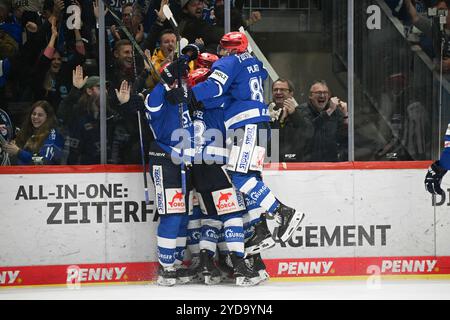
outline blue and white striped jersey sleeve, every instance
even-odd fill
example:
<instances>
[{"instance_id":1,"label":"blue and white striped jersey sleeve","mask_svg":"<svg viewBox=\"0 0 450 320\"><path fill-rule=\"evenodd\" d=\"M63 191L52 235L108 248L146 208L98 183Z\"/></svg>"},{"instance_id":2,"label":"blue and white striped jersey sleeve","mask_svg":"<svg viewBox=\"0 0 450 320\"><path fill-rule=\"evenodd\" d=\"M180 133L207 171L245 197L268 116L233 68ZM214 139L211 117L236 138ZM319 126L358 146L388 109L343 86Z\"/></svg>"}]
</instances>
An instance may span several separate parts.
<instances>
[{"instance_id":1,"label":"blue and white striped jersey sleeve","mask_svg":"<svg viewBox=\"0 0 450 320\"><path fill-rule=\"evenodd\" d=\"M150 94L148 94L145 100L145 107L147 118L152 119L154 119L158 117L162 112L164 104L165 90L165 89L162 84L158 84L152 91Z\"/></svg>"}]
</instances>

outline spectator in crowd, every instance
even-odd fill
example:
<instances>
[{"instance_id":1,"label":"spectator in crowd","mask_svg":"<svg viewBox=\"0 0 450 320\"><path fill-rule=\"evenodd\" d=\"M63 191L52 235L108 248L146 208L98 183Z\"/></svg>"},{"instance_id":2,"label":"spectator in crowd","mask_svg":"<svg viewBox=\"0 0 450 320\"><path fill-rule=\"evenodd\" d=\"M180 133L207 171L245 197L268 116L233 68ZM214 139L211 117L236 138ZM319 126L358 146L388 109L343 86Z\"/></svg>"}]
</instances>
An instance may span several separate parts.
<instances>
[{"instance_id":1,"label":"spectator in crowd","mask_svg":"<svg viewBox=\"0 0 450 320\"><path fill-rule=\"evenodd\" d=\"M207 51L214 53L216 53L219 42L224 33L221 29L211 25L203 19L202 15L204 6L204 0L181 0L181 11L177 21L179 21L179 31L181 35L187 39L189 43L193 43L198 39L202 39L202 40Z\"/></svg>"},{"instance_id":2,"label":"spectator in crowd","mask_svg":"<svg viewBox=\"0 0 450 320\"><path fill-rule=\"evenodd\" d=\"M8 58L3 58L5 57L0 56L0 87L1 89L5 85L8 78L8 74L10 69L10 63Z\"/></svg>"},{"instance_id":3,"label":"spectator in crowd","mask_svg":"<svg viewBox=\"0 0 450 320\"><path fill-rule=\"evenodd\" d=\"M96 76L84 77L82 66L77 66L73 73L73 86L67 98L62 101L58 112L58 116L64 124L67 133L66 146L69 150L67 164L95 164L100 162L100 78ZM136 148L137 138L131 126L136 126L136 118L126 117L125 111L130 101L130 87L125 79L121 84L119 89L114 89L107 92L108 98L106 102L107 120L107 162L116 164L123 163L136 163L139 154ZM134 94L132 103L139 103L140 98Z\"/></svg>"},{"instance_id":4,"label":"spectator in crowd","mask_svg":"<svg viewBox=\"0 0 450 320\"><path fill-rule=\"evenodd\" d=\"M154 67L157 72L165 65L173 61L175 51L177 44L177 38L175 32L171 29L166 29L161 32L160 37L159 44L160 44L159 48L155 49L153 55L150 55L150 50L146 49L145 53L148 59L152 62ZM148 74L149 74L146 80L145 87L150 90L154 88L159 81L159 77L153 70L149 65L145 64Z\"/></svg>"},{"instance_id":5,"label":"spectator in crowd","mask_svg":"<svg viewBox=\"0 0 450 320\"><path fill-rule=\"evenodd\" d=\"M418 14L415 6L413 5L412 0L405 0L405 5L413 24L427 36L432 41L433 51L433 57L439 60L436 67L440 68L441 49L443 54L443 73L450 73L450 14L447 15L446 22L441 30L439 20L435 19L430 19ZM440 10L448 10L449 6L448 1L444 0L437 0L432 8Z\"/></svg>"},{"instance_id":6,"label":"spectator in crowd","mask_svg":"<svg viewBox=\"0 0 450 320\"><path fill-rule=\"evenodd\" d=\"M22 32L22 28L15 18L15 16L11 14L11 8L10 4L6 1L2 0L0 3L0 29L6 33L13 38L16 43L17 44L21 43Z\"/></svg>"},{"instance_id":7,"label":"spectator in crowd","mask_svg":"<svg viewBox=\"0 0 450 320\"><path fill-rule=\"evenodd\" d=\"M141 2L146 0L112 0L114 1L108 0L109 4L109 6L116 15L120 17L121 16L124 5L129 4L127 3L133 4L137 1ZM111 15L105 15L105 23L107 27L109 27L115 24L116 22ZM97 2L98 6L98 2L103 0L95 0L91 2ZM87 0L85 1L89 1L91 0ZM149 1L152 2L154 1Z\"/></svg>"},{"instance_id":8,"label":"spectator in crowd","mask_svg":"<svg viewBox=\"0 0 450 320\"><path fill-rule=\"evenodd\" d=\"M166 46L171 43L172 50L173 52L176 46L176 41L177 41L175 32L172 29L164 14L163 10L163 6L169 4L169 0L162 0L160 5L159 11L155 10L156 14L156 20L152 25L148 34L142 46L143 49L148 49L152 54L159 46L162 50L163 42L161 38L165 32L170 30L173 35L175 35L175 39L173 42L173 38L168 41L168 38L164 39Z\"/></svg>"},{"instance_id":9,"label":"spectator in crowd","mask_svg":"<svg viewBox=\"0 0 450 320\"><path fill-rule=\"evenodd\" d=\"M112 150L115 159L122 164L132 164L141 163L140 152L140 134L138 128L137 119L136 115L125 112L126 108L122 108L115 94L115 90L119 90L125 80L131 87L129 103L132 105L139 105L134 109L139 109L143 102L142 98L137 94L144 89L145 80L148 75L144 67L144 62L141 56L134 53L134 49L131 41L126 38L115 42L113 50L106 49L107 61L110 61L106 76L109 83L108 95L110 103L110 109L120 115L120 125L115 128L114 133L116 141L120 141L120 149L116 155L116 149ZM143 130L143 136L152 138L152 134L145 124L145 120L141 118ZM144 142L144 148L147 150L149 142L147 138ZM143 153L147 156L147 151Z\"/></svg>"},{"instance_id":10,"label":"spectator in crowd","mask_svg":"<svg viewBox=\"0 0 450 320\"><path fill-rule=\"evenodd\" d=\"M313 83L310 89L309 97L309 101L303 104L299 107L300 115L307 126L313 127L313 132L312 137L306 142L306 146L304 150L303 161L312 162L334 162L347 160L347 154L348 132L347 134L348 121L347 104L336 97L332 97L326 81L320 80Z\"/></svg>"},{"instance_id":11,"label":"spectator in crowd","mask_svg":"<svg viewBox=\"0 0 450 320\"><path fill-rule=\"evenodd\" d=\"M116 42L112 54L112 61L106 76L111 88L119 89L124 80L128 82L132 87L132 93L140 92L144 89L143 85L147 76L147 73L144 67L144 61L139 55L135 55L132 43L127 39L123 39Z\"/></svg>"},{"instance_id":12,"label":"spectator in crowd","mask_svg":"<svg viewBox=\"0 0 450 320\"><path fill-rule=\"evenodd\" d=\"M14 126L10 118L8 113L4 110L0 108L0 144L0 166L10 165L10 162L8 152L7 154L5 150L3 150L3 143L10 141L14 138Z\"/></svg>"},{"instance_id":13,"label":"spectator in crowd","mask_svg":"<svg viewBox=\"0 0 450 320\"><path fill-rule=\"evenodd\" d=\"M72 59L65 59L66 62L63 62L63 58L68 56L56 48L59 33L58 30L63 30L57 26L65 23L54 16L48 18L51 25L51 36L46 48L39 58L38 63L34 70L33 78L34 98L49 101L52 106L58 107L61 100L66 97L70 89L71 77L71 71L75 65L81 64L85 59L85 49L84 44L81 38L81 34L79 29L74 29L75 40L74 49L75 54Z\"/></svg>"},{"instance_id":14,"label":"spectator in crowd","mask_svg":"<svg viewBox=\"0 0 450 320\"><path fill-rule=\"evenodd\" d=\"M303 152L306 141L312 137L313 129L310 122L304 122L304 120L300 115L297 103L294 98L294 87L291 81L286 79L281 78L272 83L272 94L273 100L269 105L269 112L271 119L271 128L279 131L279 162L299 162L303 161Z\"/></svg>"},{"instance_id":15,"label":"spectator in crowd","mask_svg":"<svg viewBox=\"0 0 450 320\"><path fill-rule=\"evenodd\" d=\"M245 29L256 23L261 20L261 13L258 11L254 11L250 12L248 19L244 19L242 10L244 2L242 1L235 1L234 6L231 6L230 19L231 27L230 25L231 31L238 31L241 26ZM214 16L213 23L215 25L222 30L224 34L224 0L216 0L213 15Z\"/></svg>"},{"instance_id":16,"label":"spectator in crowd","mask_svg":"<svg viewBox=\"0 0 450 320\"><path fill-rule=\"evenodd\" d=\"M81 66L77 66L73 73L73 86L70 93L66 99L62 101L59 111L59 115L68 126L68 135L65 145L69 147L68 164L100 164L100 78L97 76L83 77L83 70ZM115 121L118 117L116 113L114 115L107 102L107 163L118 163L112 159L111 147L114 143L112 133L115 127Z\"/></svg>"},{"instance_id":17,"label":"spectator in crowd","mask_svg":"<svg viewBox=\"0 0 450 320\"><path fill-rule=\"evenodd\" d=\"M45 10L43 10L42 4L39 8L37 1L32 1L22 2L18 1L14 3L14 16L16 20L22 27L24 31L23 41L19 42L20 50L11 61L12 62L14 71L10 79L9 83L11 91L11 95L10 99L15 99L15 101L30 101L34 99L38 99L43 97L33 97L32 85L37 82L31 80L30 73L35 70L37 60L48 43L51 33L51 25L48 20L52 14L54 6L53 1L44 1Z\"/></svg>"},{"instance_id":18,"label":"spectator in crowd","mask_svg":"<svg viewBox=\"0 0 450 320\"><path fill-rule=\"evenodd\" d=\"M140 6L135 6L131 3L125 3L122 8L122 21L125 26L128 30L134 37L137 43L141 43L145 38L143 22L143 15ZM122 29L115 25L111 25L111 31L116 41L123 39L128 39Z\"/></svg>"},{"instance_id":19,"label":"spectator in crowd","mask_svg":"<svg viewBox=\"0 0 450 320\"><path fill-rule=\"evenodd\" d=\"M3 149L11 156L17 158L17 164L21 165L54 164L60 164L60 161L64 144L63 136L58 132L56 116L52 107L47 101L41 100L33 104L20 131L17 135L16 140L3 145Z\"/></svg>"},{"instance_id":20,"label":"spectator in crowd","mask_svg":"<svg viewBox=\"0 0 450 320\"><path fill-rule=\"evenodd\" d=\"M14 60L14 58L19 52L19 39L17 39L17 30L20 36L21 33L21 26L12 21L9 14L10 10L10 6L5 2L1 0L0 5L0 101L5 101L8 96L8 98L14 95L10 89L11 84L6 81L12 77L10 72L11 64Z\"/></svg>"},{"instance_id":21,"label":"spectator in crowd","mask_svg":"<svg viewBox=\"0 0 450 320\"><path fill-rule=\"evenodd\" d=\"M146 49L145 53L148 59L152 62L154 69L150 67L146 62L145 67L147 71L148 75L147 80L146 78L145 88L149 90L153 89L159 81L159 75L155 74L155 71L159 72L162 67L172 62L174 58L175 51L177 46L177 37L175 33L172 29L166 29L161 31L159 39L159 48L155 48L153 55L150 54L150 50ZM190 70L194 70L194 61L189 62ZM196 43L202 46L203 42L198 39Z\"/></svg>"}]
</instances>

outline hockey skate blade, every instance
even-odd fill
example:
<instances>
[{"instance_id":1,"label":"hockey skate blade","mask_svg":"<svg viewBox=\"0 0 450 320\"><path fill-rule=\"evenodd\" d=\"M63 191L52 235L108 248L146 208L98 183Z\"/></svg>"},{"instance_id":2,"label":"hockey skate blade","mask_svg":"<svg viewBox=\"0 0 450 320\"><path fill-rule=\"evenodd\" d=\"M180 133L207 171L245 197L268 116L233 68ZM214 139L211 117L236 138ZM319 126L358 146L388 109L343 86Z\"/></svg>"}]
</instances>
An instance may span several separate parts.
<instances>
[{"instance_id":1,"label":"hockey skate blade","mask_svg":"<svg viewBox=\"0 0 450 320\"><path fill-rule=\"evenodd\" d=\"M176 278L167 279L163 277L159 276L158 275L157 281L157 285L162 286L174 286L176 284L177 280Z\"/></svg>"},{"instance_id":2,"label":"hockey skate blade","mask_svg":"<svg viewBox=\"0 0 450 320\"><path fill-rule=\"evenodd\" d=\"M282 243L289 241L295 231L303 220L305 216L305 214L301 212L297 211L296 211L293 217L287 230L280 239Z\"/></svg>"},{"instance_id":3,"label":"hockey skate blade","mask_svg":"<svg viewBox=\"0 0 450 320\"><path fill-rule=\"evenodd\" d=\"M204 277L202 273L198 273L193 277L192 282L192 283L199 284L203 284L205 282Z\"/></svg>"},{"instance_id":4,"label":"hockey skate blade","mask_svg":"<svg viewBox=\"0 0 450 320\"><path fill-rule=\"evenodd\" d=\"M246 287L254 286L260 283L261 282L261 278L258 276L259 277L250 278L242 276L240 277L236 277L236 284L237 286Z\"/></svg>"},{"instance_id":5,"label":"hockey skate blade","mask_svg":"<svg viewBox=\"0 0 450 320\"><path fill-rule=\"evenodd\" d=\"M193 280L194 277L190 276L185 276L187 277L177 277L177 279L176 283L179 284L183 285L194 281Z\"/></svg>"},{"instance_id":6,"label":"hockey skate blade","mask_svg":"<svg viewBox=\"0 0 450 320\"><path fill-rule=\"evenodd\" d=\"M275 246L276 242L271 237L264 240L260 243L257 245L252 246L245 249L245 255L246 257L249 256L259 253L263 251L271 248Z\"/></svg>"},{"instance_id":7,"label":"hockey skate blade","mask_svg":"<svg viewBox=\"0 0 450 320\"><path fill-rule=\"evenodd\" d=\"M221 278L220 276L216 277L214 277L210 275L205 275L205 284L208 285L216 285L220 283L221 282Z\"/></svg>"}]
</instances>

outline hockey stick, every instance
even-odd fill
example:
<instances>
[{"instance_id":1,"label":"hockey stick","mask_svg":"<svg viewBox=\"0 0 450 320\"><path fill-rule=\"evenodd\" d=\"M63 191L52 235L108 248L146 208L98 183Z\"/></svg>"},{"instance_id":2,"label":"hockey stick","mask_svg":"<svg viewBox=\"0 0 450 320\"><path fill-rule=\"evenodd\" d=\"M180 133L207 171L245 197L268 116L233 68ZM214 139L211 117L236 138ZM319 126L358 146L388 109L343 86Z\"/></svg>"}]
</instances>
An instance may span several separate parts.
<instances>
[{"instance_id":1,"label":"hockey stick","mask_svg":"<svg viewBox=\"0 0 450 320\"><path fill-rule=\"evenodd\" d=\"M159 77L159 73L156 73L155 69L151 61L147 57L139 46L134 38L120 19L112 10L110 6L106 2L106 0L102 0L102 1L108 10L125 34L132 45L136 50L149 65L152 69L155 74ZM144 188L144 194L146 203L148 206L149 202L148 186L146 166L144 152L143 140L141 122L141 114L139 110L137 112L137 116L139 132L140 143L141 155L141 159L143 168ZM135 78L137 78L136 60L133 50L133 56L134 70ZM159 80L163 82L163 78Z\"/></svg>"},{"instance_id":2,"label":"hockey stick","mask_svg":"<svg viewBox=\"0 0 450 320\"><path fill-rule=\"evenodd\" d=\"M142 134L141 119L141 114L139 110L138 109L137 113L139 132L140 141L141 157L143 169L144 187L145 201L148 206L149 204L149 197L148 188L147 175L145 159L144 152L143 138Z\"/></svg>"},{"instance_id":3,"label":"hockey stick","mask_svg":"<svg viewBox=\"0 0 450 320\"><path fill-rule=\"evenodd\" d=\"M178 53L178 57L182 56L181 55L181 36L179 32L178 25L176 21L173 16L172 12L168 5L163 5L163 12L165 16L169 22L172 26L176 34L177 40ZM180 166L181 170L181 180L182 192L185 196L187 192L186 187L186 166L183 160L183 148L180 148L180 152L181 162ZM183 128L183 103L179 103L179 108L180 128ZM181 77L181 65L182 64L178 63L178 87L182 86Z\"/></svg>"},{"instance_id":4,"label":"hockey stick","mask_svg":"<svg viewBox=\"0 0 450 320\"><path fill-rule=\"evenodd\" d=\"M443 33L444 31L444 25L447 19L440 17L440 22L439 20L441 35L440 33L441 38L440 55L439 90L439 100L438 113L439 113L438 117L439 125L438 123L439 141L439 149L441 145L441 140L442 134L441 132L442 128L442 123L441 125L442 119L443 85L443 64L444 56L445 38ZM435 257L437 254L437 239L436 239L437 229L436 225L437 221L436 196L434 193L432 196L433 209L434 217L434 245L435 253L434 251Z\"/></svg>"},{"instance_id":5,"label":"hockey stick","mask_svg":"<svg viewBox=\"0 0 450 320\"><path fill-rule=\"evenodd\" d=\"M149 200L148 187L147 175L145 159L144 151L143 138L142 132L141 117L141 111L139 110L138 109L136 113L137 117L139 133L140 146L141 156L143 175L144 183L144 190L145 202L148 206L150 204ZM137 78L137 69L136 58L134 50L133 49L132 56L133 54L133 58L134 74L136 80Z\"/></svg>"},{"instance_id":6,"label":"hockey stick","mask_svg":"<svg viewBox=\"0 0 450 320\"><path fill-rule=\"evenodd\" d=\"M138 109L136 113L137 115L139 134L140 145L141 157L143 173L144 185L144 190L145 202L148 206L150 204L149 200L148 187L147 175L144 151L143 138L142 132L141 117L141 111L139 110ZM137 72L136 57L133 49L133 58L134 74L136 80L137 78Z\"/></svg>"}]
</instances>

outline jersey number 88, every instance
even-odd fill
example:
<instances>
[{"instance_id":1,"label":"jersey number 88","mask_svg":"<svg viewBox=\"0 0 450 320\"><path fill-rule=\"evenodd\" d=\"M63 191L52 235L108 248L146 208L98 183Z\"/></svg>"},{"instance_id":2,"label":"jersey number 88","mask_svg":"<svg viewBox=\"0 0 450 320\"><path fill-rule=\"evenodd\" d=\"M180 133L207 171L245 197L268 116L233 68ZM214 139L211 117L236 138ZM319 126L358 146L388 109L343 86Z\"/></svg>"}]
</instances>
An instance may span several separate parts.
<instances>
[{"instance_id":1,"label":"jersey number 88","mask_svg":"<svg viewBox=\"0 0 450 320\"><path fill-rule=\"evenodd\" d=\"M251 93L251 99L255 101L258 101L262 103L264 102L264 96L263 91L262 78L260 77L254 77L249 80L249 85Z\"/></svg>"}]
</instances>

